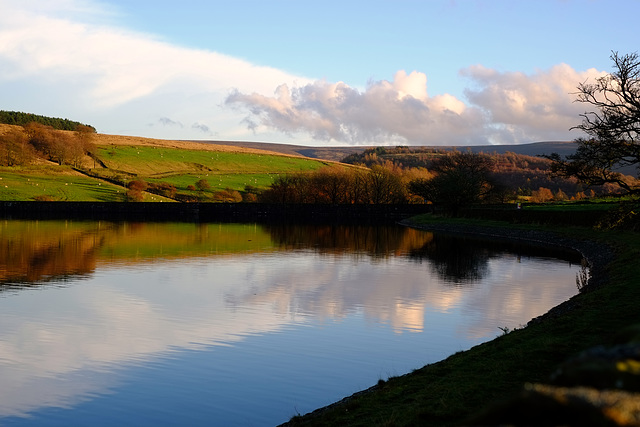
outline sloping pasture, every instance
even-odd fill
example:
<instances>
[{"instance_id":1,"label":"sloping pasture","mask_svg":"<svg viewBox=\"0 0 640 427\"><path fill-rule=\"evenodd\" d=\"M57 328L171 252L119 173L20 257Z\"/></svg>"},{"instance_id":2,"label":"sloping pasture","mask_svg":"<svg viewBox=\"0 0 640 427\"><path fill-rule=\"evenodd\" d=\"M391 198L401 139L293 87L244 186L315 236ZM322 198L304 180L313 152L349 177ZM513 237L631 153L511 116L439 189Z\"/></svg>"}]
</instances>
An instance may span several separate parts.
<instances>
[{"instance_id":1,"label":"sloping pasture","mask_svg":"<svg viewBox=\"0 0 640 427\"><path fill-rule=\"evenodd\" d=\"M139 179L151 182L163 182L174 185L179 191L186 191L188 186L202 179L207 180L213 189L223 189L228 188L241 191L248 185L259 188L267 188L277 175L317 170L330 163L307 158L254 153L199 150L141 146L100 146L97 155L107 169L94 171L105 177L123 179Z\"/></svg>"},{"instance_id":2,"label":"sloping pasture","mask_svg":"<svg viewBox=\"0 0 640 427\"><path fill-rule=\"evenodd\" d=\"M13 168L0 168L0 200L5 201L47 200L70 201L116 202L124 200L124 188L112 184L84 176L65 166L57 166L41 167Z\"/></svg>"}]
</instances>

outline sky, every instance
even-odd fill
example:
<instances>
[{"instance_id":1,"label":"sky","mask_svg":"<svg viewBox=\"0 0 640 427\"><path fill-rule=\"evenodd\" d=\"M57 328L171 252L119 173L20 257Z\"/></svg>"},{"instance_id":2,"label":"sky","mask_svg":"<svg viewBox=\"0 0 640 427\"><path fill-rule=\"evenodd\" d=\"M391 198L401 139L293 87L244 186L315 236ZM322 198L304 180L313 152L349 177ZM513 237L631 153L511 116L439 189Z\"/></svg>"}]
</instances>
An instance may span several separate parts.
<instances>
[{"instance_id":1,"label":"sky","mask_svg":"<svg viewBox=\"0 0 640 427\"><path fill-rule=\"evenodd\" d=\"M624 54L638 51L636 19L640 12L640 0L330 0L319 2L284 0L181 0L0 0L0 109L71 119L92 125L101 133L171 139L274 142L316 146L385 145L463 146L569 140L582 136L574 129L590 106L574 102L577 85L613 71L612 50Z\"/></svg>"}]
</instances>

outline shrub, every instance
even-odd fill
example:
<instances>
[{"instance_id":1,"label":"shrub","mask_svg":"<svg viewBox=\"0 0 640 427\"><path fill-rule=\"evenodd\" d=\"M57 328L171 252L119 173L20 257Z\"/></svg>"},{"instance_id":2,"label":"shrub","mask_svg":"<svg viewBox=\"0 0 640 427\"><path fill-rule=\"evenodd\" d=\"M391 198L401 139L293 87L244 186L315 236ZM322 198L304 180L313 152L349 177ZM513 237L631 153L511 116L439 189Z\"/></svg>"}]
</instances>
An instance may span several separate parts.
<instances>
[{"instance_id":1,"label":"shrub","mask_svg":"<svg viewBox=\"0 0 640 427\"><path fill-rule=\"evenodd\" d=\"M176 194L176 187L171 184L163 182L157 183L148 183L148 191L162 196L170 198L174 198Z\"/></svg>"},{"instance_id":2,"label":"shrub","mask_svg":"<svg viewBox=\"0 0 640 427\"><path fill-rule=\"evenodd\" d=\"M204 191L210 188L210 185L206 179L199 179L195 184L195 185L199 191Z\"/></svg>"},{"instance_id":3,"label":"shrub","mask_svg":"<svg viewBox=\"0 0 640 427\"><path fill-rule=\"evenodd\" d=\"M134 181L130 181L127 185L127 187L129 190L141 192L145 191L148 187L147 183L145 181L141 180L132 180Z\"/></svg>"},{"instance_id":4,"label":"shrub","mask_svg":"<svg viewBox=\"0 0 640 427\"><path fill-rule=\"evenodd\" d=\"M248 203L254 203L258 201L258 197L257 194L253 193L244 193L242 196L242 201Z\"/></svg>"},{"instance_id":5,"label":"shrub","mask_svg":"<svg viewBox=\"0 0 640 427\"><path fill-rule=\"evenodd\" d=\"M563 201L568 199L567 195L560 189L559 189L554 198L555 198L556 201Z\"/></svg>"},{"instance_id":6,"label":"shrub","mask_svg":"<svg viewBox=\"0 0 640 427\"><path fill-rule=\"evenodd\" d=\"M535 203L542 203L553 200L554 196L550 189L542 187L541 186L538 190L532 191L531 197L531 201Z\"/></svg>"},{"instance_id":7,"label":"shrub","mask_svg":"<svg viewBox=\"0 0 640 427\"><path fill-rule=\"evenodd\" d=\"M237 191L229 188L226 189L215 193L214 200L222 202L226 202L237 203L243 201L242 195Z\"/></svg>"},{"instance_id":8,"label":"shrub","mask_svg":"<svg viewBox=\"0 0 640 427\"><path fill-rule=\"evenodd\" d=\"M282 176L277 177L269 188L258 195L258 200L267 203L310 203L333 204L370 203L375 204L406 203L408 199L408 194L400 176L400 172L383 166L375 166L370 170L351 170L347 171L333 168L322 169L312 173L301 173Z\"/></svg>"},{"instance_id":9,"label":"shrub","mask_svg":"<svg viewBox=\"0 0 640 427\"><path fill-rule=\"evenodd\" d=\"M131 189L126 192L126 197L127 201L132 202L140 202L144 200L144 194L143 192L138 190Z\"/></svg>"}]
</instances>

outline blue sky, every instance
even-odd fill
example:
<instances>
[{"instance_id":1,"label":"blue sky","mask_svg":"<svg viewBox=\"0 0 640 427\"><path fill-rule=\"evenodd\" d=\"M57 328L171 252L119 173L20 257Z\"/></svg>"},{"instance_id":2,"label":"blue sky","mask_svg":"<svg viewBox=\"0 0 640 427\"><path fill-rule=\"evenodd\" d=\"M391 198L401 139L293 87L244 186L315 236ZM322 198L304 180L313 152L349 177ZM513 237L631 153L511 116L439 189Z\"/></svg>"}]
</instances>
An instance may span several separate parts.
<instances>
[{"instance_id":1,"label":"blue sky","mask_svg":"<svg viewBox=\"0 0 640 427\"><path fill-rule=\"evenodd\" d=\"M0 109L25 111L82 121L94 125L99 132L176 139L244 140L317 145L379 144L384 145L463 145L524 143L545 140L569 140L581 135L568 129L578 124L586 106L573 103L575 86L611 70L610 51L625 53L638 51L635 21L640 11L639 0L557 0L287 1L214 1L186 0L179 2L136 0L0 0Z\"/></svg>"}]
</instances>

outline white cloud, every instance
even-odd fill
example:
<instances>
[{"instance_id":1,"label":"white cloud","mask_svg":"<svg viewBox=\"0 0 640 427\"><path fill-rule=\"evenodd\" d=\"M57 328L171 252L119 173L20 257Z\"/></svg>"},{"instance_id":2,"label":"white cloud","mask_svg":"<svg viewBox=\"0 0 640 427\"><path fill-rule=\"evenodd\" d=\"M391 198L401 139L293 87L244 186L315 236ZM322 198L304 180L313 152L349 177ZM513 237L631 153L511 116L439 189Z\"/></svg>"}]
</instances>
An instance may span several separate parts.
<instances>
[{"instance_id":1,"label":"white cloud","mask_svg":"<svg viewBox=\"0 0 640 427\"><path fill-rule=\"evenodd\" d=\"M26 106L30 111L53 115L63 110L69 115L100 117L121 117L124 123L136 119L139 129L160 116L184 123L199 123L210 128L225 127L227 123L218 121L219 106L232 87L242 87L252 91L272 91L273 87L284 82L305 81L303 79L273 68L257 66L246 61L211 51L192 49L176 46L146 34L138 33L105 23L96 18L100 16L112 17L113 13L94 2L79 0L68 0L15 2L0 0L0 90L5 93L16 92L12 99L5 98L3 109L17 109ZM128 117L121 114L133 102L145 108ZM233 123L236 127L242 117L236 116ZM21 91L2 89L20 87Z\"/></svg>"},{"instance_id":2,"label":"white cloud","mask_svg":"<svg viewBox=\"0 0 640 427\"><path fill-rule=\"evenodd\" d=\"M69 118L96 126L100 132L129 134L162 138L195 139L213 135L218 138L304 143L310 137L318 141L358 144L468 145L495 143L516 143L555 139L570 139L576 136L568 130L579 123L584 106L573 102L575 89L579 83L601 74L595 69L579 72L564 64L529 75L516 72L500 72L477 65L460 71L474 86L465 91L466 101L449 94L428 94L427 74L400 70L389 80L370 81L364 88L354 88L342 82L315 81L211 51L176 46L151 35L127 30L116 25L118 15L113 9L91 0L26 0L19 2L0 0L0 91L3 95L3 109L12 109Z\"/></svg>"},{"instance_id":3,"label":"white cloud","mask_svg":"<svg viewBox=\"0 0 640 427\"><path fill-rule=\"evenodd\" d=\"M482 128L484 118L477 109L467 108L463 102L448 94L429 97L427 93L427 77L424 73L398 71L393 81L371 81L363 92L342 82L332 83L323 80L296 87L281 85L276 88L274 95L270 97L255 93L248 94L236 91L227 98L226 104L248 108L251 114L246 120L250 128L255 129L265 126L285 133L308 132L316 139L328 141L344 141L352 143L405 143L435 145L470 144L477 140L477 130Z\"/></svg>"},{"instance_id":4,"label":"white cloud","mask_svg":"<svg viewBox=\"0 0 640 427\"><path fill-rule=\"evenodd\" d=\"M574 102L577 84L602 75L595 68L580 73L564 63L531 75L515 72L503 73L478 65L462 70L461 74L474 82L475 88L465 90L470 106L450 94L429 96L427 90L427 77L424 73L398 71L392 81L383 80L370 83L363 92L344 84L318 81L299 87L279 86L271 97L255 93L248 94L237 91L227 98L226 104L248 108L250 115L245 119L250 129L273 128L285 133L308 132L316 139L331 141L347 141L351 143L406 143L416 145L453 145L510 144L548 140L572 139L579 135L569 130L580 121L579 114L584 111L584 106Z\"/></svg>"},{"instance_id":5,"label":"white cloud","mask_svg":"<svg viewBox=\"0 0 640 427\"><path fill-rule=\"evenodd\" d=\"M540 70L531 75L517 72L507 72L503 73L477 65L461 71L462 75L475 82L476 87L464 92L472 104L486 113L494 132L491 137L499 142L512 143L523 139L531 141L569 138L569 129L580 122L579 114L584 112L585 106L579 103L574 102L578 84L601 76L602 72L592 69L582 72L578 72L566 64L559 64L548 70Z\"/></svg>"},{"instance_id":6,"label":"white cloud","mask_svg":"<svg viewBox=\"0 0 640 427\"><path fill-rule=\"evenodd\" d=\"M181 128L184 128L184 125L178 121L175 121L167 117L162 117L157 121L161 124L165 126L177 126Z\"/></svg>"},{"instance_id":7,"label":"white cloud","mask_svg":"<svg viewBox=\"0 0 640 427\"><path fill-rule=\"evenodd\" d=\"M112 107L151 94L170 84L187 89L197 86L202 89L225 89L233 85L253 86L255 90L266 89L259 83L268 84L290 80L291 76L277 70L265 67L258 67L244 61L213 52L177 47L145 35L105 26L93 26L43 15L29 16L18 12L4 14L0 21L3 29L0 33L0 54L6 62L10 62L13 78L26 74L34 76L44 74L64 76L90 77L90 98L105 107ZM263 77L259 80L249 78L259 74Z\"/></svg>"}]
</instances>

